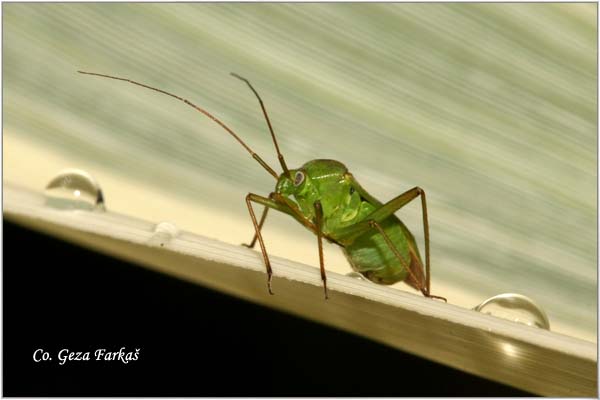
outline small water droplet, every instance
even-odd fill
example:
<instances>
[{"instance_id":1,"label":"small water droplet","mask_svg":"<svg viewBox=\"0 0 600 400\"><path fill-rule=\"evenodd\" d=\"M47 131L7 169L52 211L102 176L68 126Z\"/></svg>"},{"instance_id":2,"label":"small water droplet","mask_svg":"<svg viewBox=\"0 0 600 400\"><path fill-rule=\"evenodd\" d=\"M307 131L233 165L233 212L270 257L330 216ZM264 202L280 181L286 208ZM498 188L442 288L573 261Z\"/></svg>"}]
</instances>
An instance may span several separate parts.
<instances>
[{"instance_id":1,"label":"small water droplet","mask_svg":"<svg viewBox=\"0 0 600 400\"><path fill-rule=\"evenodd\" d=\"M346 276L354 278L360 280L366 281L366 279L360 273L353 271L348 273L347 272Z\"/></svg>"},{"instance_id":2,"label":"small water droplet","mask_svg":"<svg viewBox=\"0 0 600 400\"><path fill-rule=\"evenodd\" d=\"M543 309L528 297L520 294L512 293L505 293L489 298L474 308L473 310L527 325L550 330L550 324L547 316Z\"/></svg>"},{"instance_id":3,"label":"small water droplet","mask_svg":"<svg viewBox=\"0 0 600 400\"><path fill-rule=\"evenodd\" d=\"M160 222L154 229L154 233L152 237L148 240L148 244L162 247L169 242L179 234L179 230L174 224L167 222Z\"/></svg>"},{"instance_id":4,"label":"small water droplet","mask_svg":"<svg viewBox=\"0 0 600 400\"><path fill-rule=\"evenodd\" d=\"M103 193L97 181L87 172L79 169L66 169L59 172L48 184L45 189L46 200L46 204L54 208L70 210L74 209L104 211L106 210Z\"/></svg>"}]
</instances>

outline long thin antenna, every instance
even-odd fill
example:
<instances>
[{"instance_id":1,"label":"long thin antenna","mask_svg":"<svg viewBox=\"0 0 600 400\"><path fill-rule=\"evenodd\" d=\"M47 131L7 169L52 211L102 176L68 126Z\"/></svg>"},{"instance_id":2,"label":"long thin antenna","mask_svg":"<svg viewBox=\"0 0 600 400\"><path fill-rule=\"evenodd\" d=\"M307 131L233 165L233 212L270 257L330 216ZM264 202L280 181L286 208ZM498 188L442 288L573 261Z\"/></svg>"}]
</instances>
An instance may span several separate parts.
<instances>
[{"instance_id":1,"label":"long thin antenna","mask_svg":"<svg viewBox=\"0 0 600 400\"><path fill-rule=\"evenodd\" d=\"M280 163L285 174L291 178L291 175L288 169L283 156L280 151L271 123L262 100L257 92L248 80L234 73L229 73L234 77L239 79L245 82L256 96L259 102L270 131L276 150Z\"/></svg>"},{"instance_id":2,"label":"long thin antenna","mask_svg":"<svg viewBox=\"0 0 600 400\"><path fill-rule=\"evenodd\" d=\"M91 72L77 71L78 73L102 77L117 80L128 82L169 96L181 101L195 109L208 117L218 124L230 134L250 153L253 158L277 180L278 176L276 172L252 150L249 146L244 143L236 133L221 121L210 113L194 104L186 99L160 89L149 86L129 79Z\"/></svg>"}]
</instances>

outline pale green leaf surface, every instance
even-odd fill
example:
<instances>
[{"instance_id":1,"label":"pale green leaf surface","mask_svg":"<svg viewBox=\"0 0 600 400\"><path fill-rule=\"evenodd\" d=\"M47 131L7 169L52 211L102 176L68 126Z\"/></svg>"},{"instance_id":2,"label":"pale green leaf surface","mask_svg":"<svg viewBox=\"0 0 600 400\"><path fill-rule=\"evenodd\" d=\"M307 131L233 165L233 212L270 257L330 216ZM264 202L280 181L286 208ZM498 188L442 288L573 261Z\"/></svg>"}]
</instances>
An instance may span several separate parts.
<instances>
[{"instance_id":1,"label":"pale green leaf surface","mask_svg":"<svg viewBox=\"0 0 600 400\"><path fill-rule=\"evenodd\" d=\"M255 98L245 85L227 75L232 71L249 78L264 99L289 166L295 167L314 158L333 158L345 163L365 188L384 202L417 184L428 192L434 293L447 296L452 303L470 307L497 293L514 292L529 295L544 307L555 331L596 341L597 245L597 81L596 4L26 4L4 3L4 180L39 189L62 167L84 168L101 181L109 209L156 221L168 219L191 231L234 243L250 240L252 229L243 198L247 192L269 194L275 182L233 139L208 119L174 100L124 83L79 75L78 69L123 76L174 92L208 109L232 127L258 153L279 171L269 134ZM287 217L273 214L264 231L268 249L275 254L318 265L316 239ZM422 243L420 207L412 204L398 213ZM326 248L327 268L343 273L351 270L333 246Z\"/></svg>"}]
</instances>

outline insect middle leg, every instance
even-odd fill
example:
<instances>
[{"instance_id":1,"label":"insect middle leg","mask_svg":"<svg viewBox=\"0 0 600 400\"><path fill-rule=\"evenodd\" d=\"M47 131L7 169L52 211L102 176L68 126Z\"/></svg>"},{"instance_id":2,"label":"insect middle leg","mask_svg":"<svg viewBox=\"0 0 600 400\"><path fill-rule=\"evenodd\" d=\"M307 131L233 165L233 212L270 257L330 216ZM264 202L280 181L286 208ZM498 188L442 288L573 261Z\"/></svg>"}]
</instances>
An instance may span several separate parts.
<instances>
[{"instance_id":1,"label":"insect middle leg","mask_svg":"<svg viewBox=\"0 0 600 400\"><path fill-rule=\"evenodd\" d=\"M317 236L318 240L318 245L320 268L321 276L324 288L325 299L328 299L327 282L325 269L324 264L324 258L322 241L323 237L322 226L323 211L320 201L316 201L314 204L316 219Z\"/></svg>"}]
</instances>

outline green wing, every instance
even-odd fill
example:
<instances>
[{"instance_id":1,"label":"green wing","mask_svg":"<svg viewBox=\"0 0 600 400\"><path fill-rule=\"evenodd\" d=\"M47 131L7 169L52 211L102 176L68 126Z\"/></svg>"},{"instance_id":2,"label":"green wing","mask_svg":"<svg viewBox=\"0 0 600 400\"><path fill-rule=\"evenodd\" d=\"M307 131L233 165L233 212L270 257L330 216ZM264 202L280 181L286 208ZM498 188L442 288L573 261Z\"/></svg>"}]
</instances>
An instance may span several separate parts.
<instances>
[{"instance_id":1,"label":"green wing","mask_svg":"<svg viewBox=\"0 0 600 400\"><path fill-rule=\"evenodd\" d=\"M354 189L361 197L363 199L371 204L377 208L383 204L383 203L378 200L367 192L358 182L351 173L347 173L346 176L351 185Z\"/></svg>"}]
</instances>

